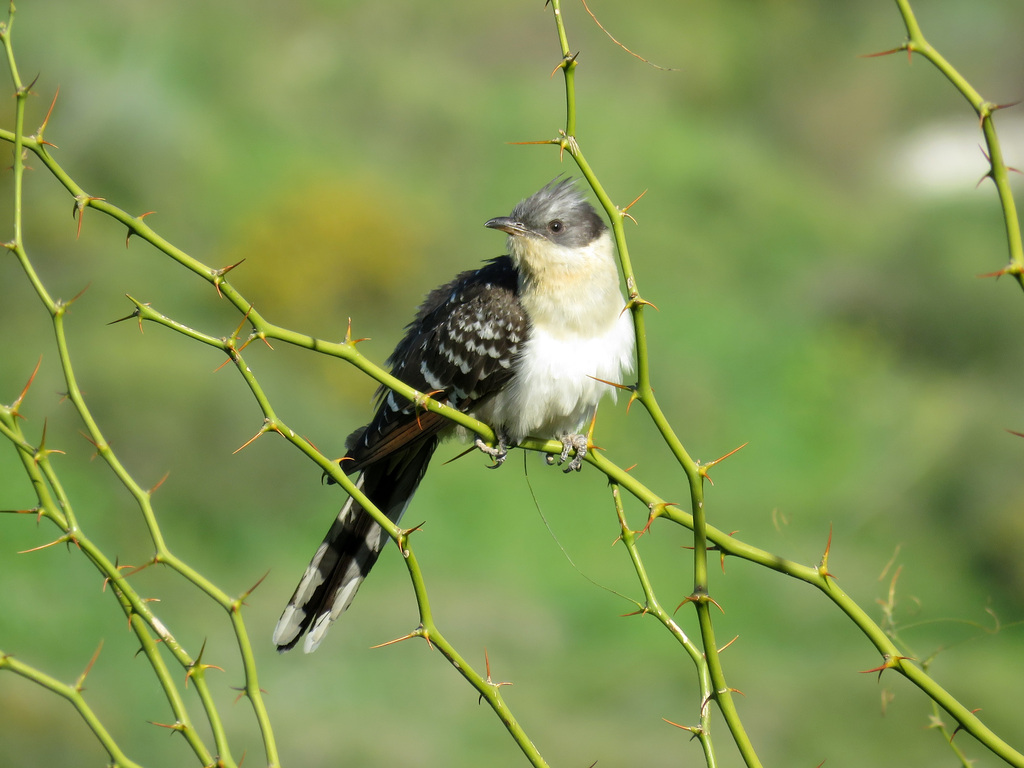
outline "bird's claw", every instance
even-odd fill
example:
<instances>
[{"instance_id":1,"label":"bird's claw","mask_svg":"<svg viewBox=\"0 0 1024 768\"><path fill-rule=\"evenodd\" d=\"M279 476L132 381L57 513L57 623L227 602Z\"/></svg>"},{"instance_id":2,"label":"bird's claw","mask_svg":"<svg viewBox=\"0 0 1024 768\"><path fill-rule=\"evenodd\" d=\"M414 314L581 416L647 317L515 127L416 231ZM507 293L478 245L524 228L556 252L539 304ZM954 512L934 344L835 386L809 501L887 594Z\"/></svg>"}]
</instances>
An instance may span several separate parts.
<instances>
[{"instance_id":1,"label":"bird's claw","mask_svg":"<svg viewBox=\"0 0 1024 768\"><path fill-rule=\"evenodd\" d=\"M506 436L498 432L497 439L498 437L497 445L492 447L486 444L481 438L477 437L474 442L475 447L490 457L494 462L490 468L496 468L501 466L507 457L509 448Z\"/></svg>"},{"instance_id":2,"label":"bird's claw","mask_svg":"<svg viewBox=\"0 0 1024 768\"><path fill-rule=\"evenodd\" d=\"M575 435L565 435L560 438L563 446L563 450L558 458L558 465L565 464L568 460L568 466L562 471L566 473L581 470L583 462L588 452L588 443L586 435L577 434ZM575 456L569 462L569 453L575 450ZM548 464L553 463L554 456L548 456Z\"/></svg>"}]
</instances>

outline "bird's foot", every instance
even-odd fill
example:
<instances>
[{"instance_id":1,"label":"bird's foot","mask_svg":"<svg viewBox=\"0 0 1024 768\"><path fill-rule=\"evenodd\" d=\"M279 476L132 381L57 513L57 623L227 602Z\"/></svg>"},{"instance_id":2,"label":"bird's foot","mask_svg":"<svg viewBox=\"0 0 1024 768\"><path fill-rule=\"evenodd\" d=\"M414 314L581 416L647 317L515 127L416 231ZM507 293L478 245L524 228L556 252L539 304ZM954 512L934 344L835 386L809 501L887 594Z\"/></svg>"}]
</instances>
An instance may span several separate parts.
<instances>
[{"instance_id":1,"label":"bird's foot","mask_svg":"<svg viewBox=\"0 0 1024 768\"><path fill-rule=\"evenodd\" d=\"M573 435L564 435L560 439L563 449L556 462L560 465L569 462L563 472L568 473L574 471L580 471L584 460L588 451L588 443L587 436L582 434L577 434ZM555 456L548 456L548 464L554 463ZM575 450L575 456L569 461L569 454Z\"/></svg>"},{"instance_id":2,"label":"bird's foot","mask_svg":"<svg viewBox=\"0 0 1024 768\"><path fill-rule=\"evenodd\" d=\"M490 468L496 468L501 466L507 457L509 447L507 435L500 431L496 433L497 437L497 445L492 447L486 444L481 438L477 437L474 442L475 447L493 459L493 463Z\"/></svg>"}]
</instances>

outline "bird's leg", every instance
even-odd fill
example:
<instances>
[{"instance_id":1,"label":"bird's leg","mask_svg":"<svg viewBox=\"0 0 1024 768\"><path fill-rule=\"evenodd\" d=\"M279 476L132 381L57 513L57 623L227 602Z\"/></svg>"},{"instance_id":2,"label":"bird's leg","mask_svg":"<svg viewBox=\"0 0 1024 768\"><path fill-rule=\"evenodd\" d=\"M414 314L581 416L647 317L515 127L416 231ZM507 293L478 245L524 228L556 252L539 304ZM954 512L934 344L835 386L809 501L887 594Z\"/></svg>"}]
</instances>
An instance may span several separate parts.
<instances>
[{"instance_id":1,"label":"bird's leg","mask_svg":"<svg viewBox=\"0 0 1024 768\"><path fill-rule=\"evenodd\" d=\"M586 435L582 434L573 434L560 436L563 448L558 460L558 464L564 464L568 459L570 452L575 451L575 455L568 465L563 471L567 473L581 470L583 461L588 451L588 440ZM552 457L549 456L549 464Z\"/></svg>"},{"instance_id":2,"label":"bird's leg","mask_svg":"<svg viewBox=\"0 0 1024 768\"><path fill-rule=\"evenodd\" d=\"M489 446L478 436L474 442L475 447L490 457L494 462L490 468L496 468L502 465L507 457L509 446L508 436L503 430L496 430L497 444L493 447Z\"/></svg>"}]
</instances>

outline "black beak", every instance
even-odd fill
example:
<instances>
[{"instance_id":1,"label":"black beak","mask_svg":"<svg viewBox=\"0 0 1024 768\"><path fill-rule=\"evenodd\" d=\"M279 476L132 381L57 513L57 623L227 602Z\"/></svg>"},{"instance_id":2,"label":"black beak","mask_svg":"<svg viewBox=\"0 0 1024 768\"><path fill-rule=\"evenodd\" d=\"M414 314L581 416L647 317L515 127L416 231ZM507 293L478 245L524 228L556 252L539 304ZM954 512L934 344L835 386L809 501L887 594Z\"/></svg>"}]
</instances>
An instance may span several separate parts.
<instances>
[{"instance_id":1,"label":"black beak","mask_svg":"<svg viewBox=\"0 0 1024 768\"><path fill-rule=\"evenodd\" d=\"M526 235L529 231L525 225L518 221L509 217L496 217L486 222L484 226L490 228L500 230L512 235Z\"/></svg>"}]
</instances>

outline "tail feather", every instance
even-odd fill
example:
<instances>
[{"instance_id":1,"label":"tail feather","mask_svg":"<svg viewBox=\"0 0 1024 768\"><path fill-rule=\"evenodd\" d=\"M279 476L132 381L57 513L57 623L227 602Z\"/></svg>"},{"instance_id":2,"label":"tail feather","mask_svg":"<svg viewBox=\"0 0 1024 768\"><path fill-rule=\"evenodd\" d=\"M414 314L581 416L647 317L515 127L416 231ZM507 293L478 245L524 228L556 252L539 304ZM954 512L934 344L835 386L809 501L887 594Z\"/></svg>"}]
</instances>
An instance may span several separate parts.
<instances>
[{"instance_id":1,"label":"tail feather","mask_svg":"<svg viewBox=\"0 0 1024 768\"><path fill-rule=\"evenodd\" d=\"M306 633L303 649L308 653L316 649L332 624L348 607L388 539L387 533L350 497L343 506L306 570L275 628L273 641L280 652L291 650ZM394 455L386 461L366 467L355 485L395 524L400 520L421 480L437 444L435 437L417 445L409 451Z\"/></svg>"}]
</instances>

